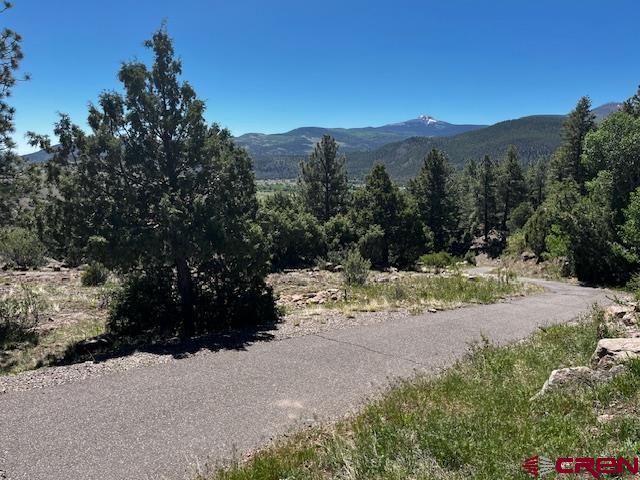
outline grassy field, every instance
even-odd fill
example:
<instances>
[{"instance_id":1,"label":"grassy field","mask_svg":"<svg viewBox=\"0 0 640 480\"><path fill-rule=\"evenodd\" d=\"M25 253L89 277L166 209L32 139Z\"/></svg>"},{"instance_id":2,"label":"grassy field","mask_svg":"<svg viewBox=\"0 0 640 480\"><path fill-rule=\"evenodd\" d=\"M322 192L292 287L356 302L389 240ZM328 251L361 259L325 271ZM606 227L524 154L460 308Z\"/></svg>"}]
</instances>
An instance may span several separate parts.
<instances>
[{"instance_id":1,"label":"grassy field","mask_svg":"<svg viewBox=\"0 0 640 480\"><path fill-rule=\"evenodd\" d=\"M198 480L285 479L507 479L528 478L520 467L522 460L538 454L553 458L561 456L634 456L640 447L640 363L632 363L630 371L606 385L581 390L576 393L556 392L534 401L530 400L554 368L587 364L597 342L597 324L594 320L571 326L555 326L539 332L527 341L504 347L497 347L484 343L474 346L468 357L437 378L421 378L397 386L355 417L325 428L308 430L256 454L247 462L225 467L203 476Z\"/></svg>"}]
</instances>

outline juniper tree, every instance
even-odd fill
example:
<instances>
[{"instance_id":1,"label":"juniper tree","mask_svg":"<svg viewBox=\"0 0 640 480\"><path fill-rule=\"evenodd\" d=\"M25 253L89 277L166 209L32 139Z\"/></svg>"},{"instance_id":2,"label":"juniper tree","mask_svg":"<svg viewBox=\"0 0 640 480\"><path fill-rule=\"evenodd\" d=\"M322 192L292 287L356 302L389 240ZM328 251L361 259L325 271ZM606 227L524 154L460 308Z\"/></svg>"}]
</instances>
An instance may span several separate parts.
<instances>
[{"instance_id":1,"label":"juniper tree","mask_svg":"<svg viewBox=\"0 0 640 480\"><path fill-rule=\"evenodd\" d=\"M348 187L344 156L338 155L338 145L334 138L329 135L323 135L322 139L316 145L307 162L301 162L300 166L299 185L301 196L308 210L318 218L321 222L325 222L330 218L343 210L347 201Z\"/></svg>"},{"instance_id":2,"label":"juniper tree","mask_svg":"<svg viewBox=\"0 0 640 480\"><path fill-rule=\"evenodd\" d=\"M235 145L229 132L205 121L205 106L189 83L181 81L181 62L175 58L172 41L163 26L145 45L155 54L152 67L136 61L122 65L118 75L125 92L105 92L100 96L98 104L90 106L88 120L91 131L86 133L63 115L54 130L59 139L49 173L60 194L52 201L52 216L67 225L70 233L79 244L98 243L109 266L130 275L146 275L162 283L152 291L174 296L179 320L166 328L180 330L187 335L236 320L241 316L251 318L257 299L269 297L263 281L268 262L260 229L255 222L257 205L252 164L246 152ZM49 139L32 135L33 141L47 146Z\"/></svg>"}]
</instances>

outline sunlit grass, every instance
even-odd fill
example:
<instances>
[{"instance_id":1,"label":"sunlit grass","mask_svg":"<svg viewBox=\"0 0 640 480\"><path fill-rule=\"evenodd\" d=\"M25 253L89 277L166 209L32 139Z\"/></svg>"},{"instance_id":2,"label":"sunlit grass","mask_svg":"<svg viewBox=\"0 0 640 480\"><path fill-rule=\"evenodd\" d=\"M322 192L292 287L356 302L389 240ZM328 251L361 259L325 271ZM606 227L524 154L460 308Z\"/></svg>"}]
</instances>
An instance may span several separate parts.
<instances>
[{"instance_id":1,"label":"sunlit grass","mask_svg":"<svg viewBox=\"0 0 640 480\"><path fill-rule=\"evenodd\" d=\"M328 304L330 306L338 308L347 313L355 311L377 311L403 308L415 313L419 313L429 308L444 309L450 309L469 304L490 304L508 297L523 295L540 291L539 287L529 284L516 281L502 282L490 277L477 277L472 279L460 274L446 276L415 276L384 283L369 283L363 286L348 288L345 300Z\"/></svg>"}]
</instances>

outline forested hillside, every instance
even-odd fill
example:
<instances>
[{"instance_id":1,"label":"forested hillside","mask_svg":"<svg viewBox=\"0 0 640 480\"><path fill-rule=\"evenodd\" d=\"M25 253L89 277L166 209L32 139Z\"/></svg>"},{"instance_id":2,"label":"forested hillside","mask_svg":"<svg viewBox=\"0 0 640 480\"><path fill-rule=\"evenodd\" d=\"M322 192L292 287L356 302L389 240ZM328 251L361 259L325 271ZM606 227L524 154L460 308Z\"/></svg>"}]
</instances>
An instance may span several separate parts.
<instances>
[{"instance_id":1,"label":"forested hillside","mask_svg":"<svg viewBox=\"0 0 640 480\"><path fill-rule=\"evenodd\" d=\"M376 162L384 164L393 178L400 181L413 177L418 171L425 156L431 149L436 148L445 152L455 167L461 167L470 159L479 160L485 153L495 158L503 157L508 146L513 144L517 148L521 161L526 164L536 159L549 157L561 143L561 129L564 116L558 115L537 115L501 122L486 128L446 138L433 138L415 137L399 142L386 145L372 152L347 153L347 165L350 175L357 177L364 175Z\"/></svg>"}]
</instances>

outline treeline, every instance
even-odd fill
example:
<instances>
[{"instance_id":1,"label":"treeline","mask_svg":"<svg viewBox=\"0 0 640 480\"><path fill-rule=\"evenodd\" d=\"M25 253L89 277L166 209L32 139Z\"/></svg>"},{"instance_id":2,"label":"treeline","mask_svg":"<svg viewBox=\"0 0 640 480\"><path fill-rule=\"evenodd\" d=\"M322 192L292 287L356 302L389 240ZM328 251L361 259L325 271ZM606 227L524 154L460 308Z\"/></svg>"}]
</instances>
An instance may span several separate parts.
<instances>
[{"instance_id":1,"label":"treeline","mask_svg":"<svg viewBox=\"0 0 640 480\"><path fill-rule=\"evenodd\" d=\"M409 181L406 187L393 183L384 165L378 164L367 174L362 185L354 189L349 188L344 156L339 155L337 143L331 136L324 136L307 161L301 163L297 191L292 193L278 193L265 200L260 209L261 225L269 240L274 268L308 265L319 257L338 263L348 250L356 249L376 267L412 267L423 253L445 251L458 256L464 256L478 236L482 236L480 248L496 256L504 246L507 233L520 230L536 208L543 202L546 189L546 162L534 162L525 169L521 166L516 148L509 148L503 159L495 160L486 155L480 162L471 161L461 172L454 169L443 152L433 149L427 155L417 176Z\"/></svg>"}]
</instances>

